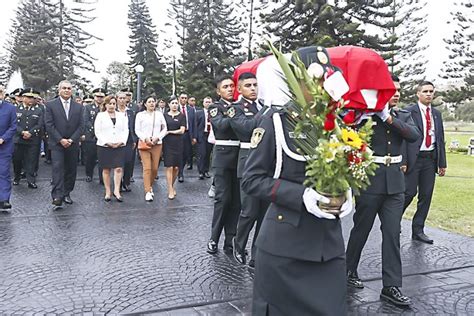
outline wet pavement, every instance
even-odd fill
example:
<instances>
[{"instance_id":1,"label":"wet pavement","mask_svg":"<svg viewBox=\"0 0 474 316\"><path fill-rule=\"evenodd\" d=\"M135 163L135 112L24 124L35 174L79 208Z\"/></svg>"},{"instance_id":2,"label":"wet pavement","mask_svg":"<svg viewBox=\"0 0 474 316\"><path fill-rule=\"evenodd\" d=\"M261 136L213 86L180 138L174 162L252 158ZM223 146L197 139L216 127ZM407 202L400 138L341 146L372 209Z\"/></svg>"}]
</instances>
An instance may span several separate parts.
<instances>
[{"instance_id":1,"label":"wet pavement","mask_svg":"<svg viewBox=\"0 0 474 316\"><path fill-rule=\"evenodd\" d=\"M253 271L235 263L231 257L220 251L214 256L206 254L205 247L209 235L213 201L207 197L210 180L199 180L195 170L186 172L185 182L177 185L177 199L167 200L163 167L159 172L160 178L155 186L155 202L149 203L144 201L140 169L136 169L136 180L130 193L124 193L125 203L103 201L103 187L96 181L86 184L83 167L79 167L76 187L71 196L75 204L54 212L50 204L49 167L42 163L37 190L28 189L25 181L14 187L11 213L0 213L0 314L70 314L77 313L95 315L114 314L191 315L250 315ZM402 309L379 300L381 281L381 236L377 222L362 255L359 273L366 286L363 290L349 290L348 302L350 315L407 314L474 315L474 239L427 227L426 233L435 239L435 245L427 245L410 240L410 221L403 221L401 238L404 281L403 292L413 299L412 308ZM351 218L344 218L343 223L346 241L352 224Z\"/></svg>"}]
</instances>

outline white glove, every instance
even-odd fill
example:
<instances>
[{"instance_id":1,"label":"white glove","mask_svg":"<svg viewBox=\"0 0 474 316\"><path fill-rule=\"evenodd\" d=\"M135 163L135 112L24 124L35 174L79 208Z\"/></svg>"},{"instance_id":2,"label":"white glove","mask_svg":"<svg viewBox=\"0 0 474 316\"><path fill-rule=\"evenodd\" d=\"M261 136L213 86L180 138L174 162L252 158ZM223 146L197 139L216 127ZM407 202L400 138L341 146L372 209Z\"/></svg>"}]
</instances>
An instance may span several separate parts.
<instances>
[{"instance_id":1,"label":"white glove","mask_svg":"<svg viewBox=\"0 0 474 316\"><path fill-rule=\"evenodd\" d=\"M310 188L306 188L303 195L303 201L308 212L315 216L319 218L326 219L337 219L334 215L321 211L318 206L317 203L319 201L323 203L329 203L329 199L321 195L314 190Z\"/></svg>"},{"instance_id":2,"label":"white glove","mask_svg":"<svg viewBox=\"0 0 474 316\"><path fill-rule=\"evenodd\" d=\"M339 218L342 218L348 215L353 211L354 207L354 206L352 202L352 191L350 187L346 192L346 201L341 207L341 213L339 214Z\"/></svg>"},{"instance_id":3,"label":"white glove","mask_svg":"<svg viewBox=\"0 0 474 316\"><path fill-rule=\"evenodd\" d=\"M388 102L387 104L382 111L374 113L381 119L384 123L390 116L390 112L388 106Z\"/></svg>"}]
</instances>

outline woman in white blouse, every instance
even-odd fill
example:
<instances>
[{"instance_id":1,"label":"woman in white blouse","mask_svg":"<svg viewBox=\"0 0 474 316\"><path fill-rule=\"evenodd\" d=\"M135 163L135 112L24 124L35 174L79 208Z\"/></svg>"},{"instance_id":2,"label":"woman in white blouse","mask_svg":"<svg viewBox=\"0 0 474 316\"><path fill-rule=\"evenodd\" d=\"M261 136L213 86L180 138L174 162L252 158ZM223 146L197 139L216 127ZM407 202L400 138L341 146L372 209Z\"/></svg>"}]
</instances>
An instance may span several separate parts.
<instances>
[{"instance_id":1,"label":"woman in white blouse","mask_svg":"<svg viewBox=\"0 0 474 316\"><path fill-rule=\"evenodd\" d=\"M102 170L103 179L105 190L105 195L104 200L108 202L111 201L111 195L110 172L114 168L114 191L113 195L118 202L122 202L123 200L120 194L120 187L122 176L122 170L125 160L125 146L129 134L128 121L127 116L122 113L116 111L116 96L107 96L104 100L102 110L104 111L97 114L94 124L94 129L97 140L99 165Z\"/></svg>"},{"instance_id":2,"label":"woman in white blouse","mask_svg":"<svg viewBox=\"0 0 474 316\"><path fill-rule=\"evenodd\" d=\"M147 110L137 113L135 120L135 132L139 140L139 153L141 158L143 169L143 173L145 196L145 201L153 201L154 195L152 187L157 173L162 150L162 141L167 132L167 127L165 119L163 115L160 111L155 111L156 105L156 100L152 95L144 99L144 105ZM143 148L146 144L150 148Z\"/></svg>"}]
</instances>

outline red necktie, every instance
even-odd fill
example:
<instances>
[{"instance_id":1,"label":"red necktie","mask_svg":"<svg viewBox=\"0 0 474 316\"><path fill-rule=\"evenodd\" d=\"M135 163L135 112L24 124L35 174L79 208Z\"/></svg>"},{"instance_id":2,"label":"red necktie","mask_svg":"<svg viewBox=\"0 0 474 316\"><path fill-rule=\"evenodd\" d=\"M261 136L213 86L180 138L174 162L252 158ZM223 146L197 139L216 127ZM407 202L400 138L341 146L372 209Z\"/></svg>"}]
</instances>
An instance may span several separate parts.
<instances>
[{"instance_id":1,"label":"red necktie","mask_svg":"<svg viewBox=\"0 0 474 316\"><path fill-rule=\"evenodd\" d=\"M426 137L425 144L428 149L431 145L432 141L430 131L431 133L431 127L432 125L430 112L430 108L429 105L426 109L425 115L426 121Z\"/></svg>"},{"instance_id":2,"label":"red necktie","mask_svg":"<svg viewBox=\"0 0 474 316\"><path fill-rule=\"evenodd\" d=\"M206 132L210 132L210 129L211 123L208 111L206 110L207 121L206 124Z\"/></svg>"}]
</instances>

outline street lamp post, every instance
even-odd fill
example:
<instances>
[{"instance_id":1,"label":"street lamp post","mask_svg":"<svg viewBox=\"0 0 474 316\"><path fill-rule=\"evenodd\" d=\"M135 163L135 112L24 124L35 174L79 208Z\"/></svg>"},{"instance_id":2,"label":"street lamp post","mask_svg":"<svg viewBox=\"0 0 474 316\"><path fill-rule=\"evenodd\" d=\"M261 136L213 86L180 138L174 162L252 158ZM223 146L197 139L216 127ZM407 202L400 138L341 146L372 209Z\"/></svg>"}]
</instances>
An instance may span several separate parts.
<instances>
[{"instance_id":1,"label":"street lamp post","mask_svg":"<svg viewBox=\"0 0 474 316\"><path fill-rule=\"evenodd\" d=\"M141 65L139 63L136 67L135 65L135 70L137 74L137 95L136 93L137 101L137 105L138 107L141 100L141 74L143 73L144 69L145 68Z\"/></svg>"}]
</instances>

